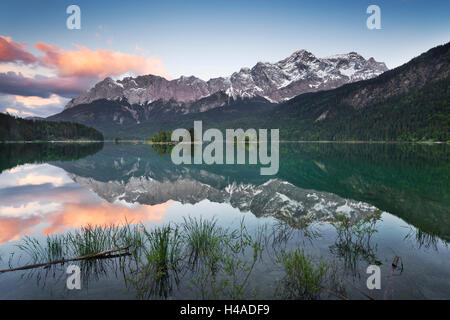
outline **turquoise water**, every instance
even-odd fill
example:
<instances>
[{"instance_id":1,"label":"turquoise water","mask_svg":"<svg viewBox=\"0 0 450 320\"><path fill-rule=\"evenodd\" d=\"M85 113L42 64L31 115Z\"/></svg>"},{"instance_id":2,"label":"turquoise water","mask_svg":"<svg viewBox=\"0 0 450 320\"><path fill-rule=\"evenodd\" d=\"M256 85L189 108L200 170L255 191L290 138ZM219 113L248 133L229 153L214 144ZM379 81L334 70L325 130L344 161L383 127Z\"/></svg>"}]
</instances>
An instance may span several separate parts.
<instances>
[{"instance_id":1,"label":"turquoise water","mask_svg":"<svg viewBox=\"0 0 450 320\"><path fill-rule=\"evenodd\" d=\"M332 289L352 299L366 299L363 292L377 299L450 299L450 212L449 145L381 144L281 143L280 148L280 169L276 176L261 176L258 165L173 165L169 154L144 143L100 144L0 144L1 163L0 186L0 269L28 264L27 256L17 247L27 235L42 240L48 235L60 234L87 225L106 225L114 223L142 223L150 228L171 223L181 224L184 217L215 218L221 227L238 227L242 218L250 230L256 230L258 226L267 228L267 247L251 274L247 298L280 299L277 289L284 274L283 268L274 258L281 248L273 245L274 233L286 235L282 245L285 250L304 249L317 262L324 261L332 265L338 284ZM120 266L120 258L104 262L98 270L87 270L82 289L71 291L66 288L65 266L0 274L0 299L79 299L135 299L138 293L126 282L127 275ZM358 220L381 210L381 219L375 223L375 231L364 249L365 254L355 254L348 246L343 248L334 225L341 214ZM185 272L167 296L153 298L202 298L191 284L195 272ZM368 290L366 267L375 263L381 267L381 290ZM399 256L404 269L392 271L392 262L395 256ZM322 299L337 299L335 295L323 293Z\"/></svg>"}]
</instances>

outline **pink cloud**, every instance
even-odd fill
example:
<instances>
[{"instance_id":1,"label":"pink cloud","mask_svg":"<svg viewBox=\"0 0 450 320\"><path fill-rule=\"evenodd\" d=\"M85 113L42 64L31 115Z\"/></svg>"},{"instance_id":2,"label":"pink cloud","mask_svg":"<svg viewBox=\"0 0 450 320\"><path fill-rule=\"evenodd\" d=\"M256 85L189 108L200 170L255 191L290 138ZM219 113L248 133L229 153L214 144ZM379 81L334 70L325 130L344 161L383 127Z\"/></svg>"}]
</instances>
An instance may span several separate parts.
<instances>
[{"instance_id":1,"label":"pink cloud","mask_svg":"<svg viewBox=\"0 0 450 320\"><path fill-rule=\"evenodd\" d=\"M12 218L6 218L0 217L0 244L10 241L19 240L20 236L28 234L32 232L33 227L35 227L42 220L38 217L33 217L28 219Z\"/></svg>"},{"instance_id":2,"label":"pink cloud","mask_svg":"<svg viewBox=\"0 0 450 320\"><path fill-rule=\"evenodd\" d=\"M57 233L73 228L77 228L88 225L97 226L104 226L122 224L126 222L135 224L148 222L149 221L158 222L162 221L168 207L173 201L169 201L165 203L154 205L141 205L137 208L131 209L120 204L112 204L103 202L95 204L65 204L61 213L48 218L46 222L51 224L41 232L46 235Z\"/></svg>"},{"instance_id":3,"label":"pink cloud","mask_svg":"<svg viewBox=\"0 0 450 320\"><path fill-rule=\"evenodd\" d=\"M17 114L27 114L25 108L39 107L46 110L39 114L47 114L51 111L55 113L55 107L58 103L49 100L54 94L66 98L73 98L88 89L101 79L112 76L153 74L161 76L169 79L161 60L156 57L144 57L144 52L140 47L136 46L134 54L123 53L118 51L97 49L92 50L84 46L75 45L74 50L65 50L55 45L51 45L41 42L34 45L40 54L34 55L28 51L25 44L14 42L11 37L0 35L0 62L1 66L0 75L0 94L18 97L38 97L42 99L27 99L20 101L16 104L6 106ZM0 111L5 111L6 105L0 106Z\"/></svg>"},{"instance_id":4,"label":"pink cloud","mask_svg":"<svg viewBox=\"0 0 450 320\"><path fill-rule=\"evenodd\" d=\"M77 50L63 50L56 46L48 45L44 43L38 43L34 46L45 55L39 59L46 67L56 70L59 76L64 77L95 77L101 79L110 76L120 75L129 72L137 74L152 74L167 77L167 75L160 59L155 57L145 58L145 57L132 54L128 54L117 51L107 50L92 50L83 46L77 46Z\"/></svg>"},{"instance_id":5,"label":"pink cloud","mask_svg":"<svg viewBox=\"0 0 450 320\"><path fill-rule=\"evenodd\" d=\"M26 45L18 43L12 41L11 37L1 36L0 34L0 62L20 62L25 64L29 64L34 63L38 61L38 59L27 51Z\"/></svg>"},{"instance_id":6,"label":"pink cloud","mask_svg":"<svg viewBox=\"0 0 450 320\"><path fill-rule=\"evenodd\" d=\"M20 217L20 210L24 210L27 206L15 208L18 216L8 217L0 216L0 244L11 241L19 240L21 236L30 235L36 232L37 228L40 224L51 224L40 232L45 235L63 232L73 228L77 228L89 225L98 226L121 225L126 222L134 224L150 222L162 222L168 206L173 202L169 201L165 203L154 205L141 205L133 210L119 204L100 203L94 204L85 204L69 203L64 205L62 210L58 209L48 215L42 216L38 215L24 218Z\"/></svg>"},{"instance_id":7,"label":"pink cloud","mask_svg":"<svg viewBox=\"0 0 450 320\"><path fill-rule=\"evenodd\" d=\"M92 50L84 46L76 45L77 50L64 50L55 45L51 45L43 43L36 43L35 46L45 56L35 56L27 51L26 45L14 42L11 37L0 36L0 62L8 62L29 64L38 63L50 69L55 70L60 77L94 77L100 79L110 76L115 76L127 73L135 73L136 75L151 74L162 76L168 78L161 59L154 57L147 58L139 55L122 53L118 51L96 49L98 50ZM137 46L135 50L142 51L142 49Z\"/></svg>"}]
</instances>

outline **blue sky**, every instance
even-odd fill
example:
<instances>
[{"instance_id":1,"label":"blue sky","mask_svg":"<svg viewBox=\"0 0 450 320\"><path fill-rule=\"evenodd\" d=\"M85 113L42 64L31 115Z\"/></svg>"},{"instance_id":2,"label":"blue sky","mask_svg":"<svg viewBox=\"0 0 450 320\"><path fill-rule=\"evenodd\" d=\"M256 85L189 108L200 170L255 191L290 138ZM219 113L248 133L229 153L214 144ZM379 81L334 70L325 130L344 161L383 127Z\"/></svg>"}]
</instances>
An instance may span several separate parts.
<instances>
[{"instance_id":1,"label":"blue sky","mask_svg":"<svg viewBox=\"0 0 450 320\"><path fill-rule=\"evenodd\" d=\"M378 1L289 1L283 0L273 1L217 0L123 1L40 1L2 0L0 7L0 33L12 37L15 41L28 43L43 42L69 49L75 43L94 48L110 49L133 53L137 45L149 55L160 57L168 73L173 77L184 75L196 75L204 79L214 76L227 75L244 66L252 66L258 61L278 61L298 49L305 49L318 56L355 51L368 58L372 56L387 63L390 68L397 66L432 47L450 40L450 1L414 1L400 0ZM82 30L68 30L65 26L66 15L65 10L70 3L80 5L82 16ZM368 30L365 23L368 16L365 9L372 3L381 7L382 30Z\"/></svg>"},{"instance_id":2,"label":"blue sky","mask_svg":"<svg viewBox=\"0 0 450 320\"><path fill-rule=\"evenodd\" d=\"M333 1L329 0L301 1L280 0L276 1L194 0L147 1L141 0L113 1L90 1L64 0L42 1L2 0L0 4L0 36L11 37L12 41L27 45L27 50L38 57L40 53L34 46L37 42L56 46L61 50L77 50L76 45L87 47L91 50L109 50L159 59L167 76L174 78L184 75L194 75L206 80L212 77L227 76L243 67L251 67L259 61L275 62L289 56L294 50L305 49L320 57L340 53L355 51L367 58L372 57L387 64L389 68L398 66L432 47L450 41L450 1L444 0L429 1L411 0L368 1L360 0ZM66 25L66 7L75 3L81 7L81 30L67 30ZM366 9L371 3L381 7L381 30L369 30L366 26ZM8 71L6 65L0 66L0 73ZM38 67L34 67L35 74Z\"/></svg>"}]
</instances>

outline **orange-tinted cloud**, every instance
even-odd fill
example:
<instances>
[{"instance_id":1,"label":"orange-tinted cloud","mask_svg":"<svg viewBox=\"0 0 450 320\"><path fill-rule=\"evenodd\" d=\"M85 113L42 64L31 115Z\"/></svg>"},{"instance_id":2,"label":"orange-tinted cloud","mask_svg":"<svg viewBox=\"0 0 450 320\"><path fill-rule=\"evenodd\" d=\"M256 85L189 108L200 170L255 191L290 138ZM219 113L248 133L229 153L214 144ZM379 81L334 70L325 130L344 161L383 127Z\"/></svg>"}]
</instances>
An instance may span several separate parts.
<instances>
[{"instance_id":1,"label":"orange-tinted cloud","mask_svg":"<svg viewBox=\"0 0 450 320\"><path fill-rule=\"evenodd\" d=\"M31 232L34 226L38 225L41 219L40 217L32 217L28 219L12 218L14 217L8 218L0 218L0 244L10 241L20 240L18 239L23 235L25 235Z\"/></svg>"},{"instance_id":2,"label":"orange-tinted cloud","mask_svg":"<svg viewBox=\"0 0 450 320\"><path fill-rule=\"evenodd\" d=\"M71 229L91 225L95 226L122 225L126 222L134 224L143 223L150 221L155 222L161 222L171 201L156 205L139 205L135 208L130 208L120 204L111 204L106 202L86 204L65 204L62 209L55 209L55 212L41 215L29 215L29 212L23 212L25 217L21 217L20 209L26 210L29 206L24 206L16 208L11 208L10 216L0 216L0 244L6 242L19 240L21 236L32 234L36 231L36 226L44 224L51 224L41 232L46 235L63 232ZM8 213L4 207L2 213Z\"/></svg>"},{"instance_id":3,"label":"orange-tinted cloud","mask_svg":"<svg viewBox=\"0 0 450 320\"><path fill-rule=\"evenodd\" d=\"M156 205L140 205L136 208L129 208L120 204L111 204L106 202L91 204L67 204L61 213L51 217L47 221L52 225L43 231L43 234L51 234L64 231L73 228L77 228L88 225L104 226L113 224L118 225L123 225L126 221L133 224L150 221L157 222L162 221L164 216L171 201Z\"/></svg>"},{"instance_id":4,"label":"orange-tinted cloud","mask_svg":"<svg viewBox=\"0 0 450 320\"><path fill-rule=\"evenodd\" d=\"M101 79L109 76L120 75L129 72L137 74L152 74L167 77L167 75L160 59L154 57L146 58L141 56L109 50L92 50L83 46L77 46L77 50L63 50L56 46L50 45L43 43L38 43L34 46L45 55L39 60L48 67L56 70L59 76L64 77L96 77Z\"/></svg>"},{"instance_id":5,"label":"orange-tinted cloud","mask_svg":"<svg viewBox=\"0 0 450 320\"><path fill-rule=\"evenodd\" d=\"M111 50L92 50L84 46L76 45L77 50L64 50L55 45L51 45L43 43L36 43L35 46L44 56L35 56L27 51L26 45L15 42L9 37L0 35L0 62L11 62L15 63L19 62L27 64L38 63L57 71L58 75L62 77L93 77L101 79L110 76L121 75L127 73L134 73L138 75L147 74L152 74L167 77L167 75L160 59L156 57L151 57L147 58L139 55L129 54Z\"/></svg>"},{"instance_id":6,"label":"orange-tinted cloud","mask_svg":"<svg viewBox=\"0 0 450 320\"><path fill-rule=\"evenodd\" d=\"M14 96L16 102L22 103L24 106L31 107L41 106L51 104L62 104L61 102L61 98L55 94L53 94L48 98L44 98L36 96L31 96L27 97L23 96L17 96L19 95Z\"/></svg>"},{"instance_id":7,"label":"orange-tinted cloud","mask_svg":"<svg viewBox=\"0 0 450 320\"><path fill-rule=\"evenodd\" d=\"M1 36L0 34L0 62L20 62L25 64L29 64L37 62L37 58L25 50L27 45L18 43L12 41L11 37Z\"/></svg>"},{"instance_id":8,"label":"orange-tinted cloud","mask_svg":"<svg viewBox=\"0 0 450 320\"><path fill-rule=\"evenodd\" d=\"M10 113L11 114L19 114L20 112L19 110L12 108L6 108L6 112Z\"/></svg>"}]
</instances>

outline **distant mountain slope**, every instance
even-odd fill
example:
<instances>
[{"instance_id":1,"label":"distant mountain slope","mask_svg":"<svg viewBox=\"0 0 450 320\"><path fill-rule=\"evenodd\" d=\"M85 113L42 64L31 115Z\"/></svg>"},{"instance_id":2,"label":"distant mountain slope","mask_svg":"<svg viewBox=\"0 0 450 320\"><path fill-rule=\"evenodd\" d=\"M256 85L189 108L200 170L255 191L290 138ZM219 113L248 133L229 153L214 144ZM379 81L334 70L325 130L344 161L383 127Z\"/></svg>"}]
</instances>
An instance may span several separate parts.
<instances>
[{"instance_id":1,"label":"distant mountain slope","mask_svg":"<svg viewBox=\"0 0 450 320\"><path fill-rule=\"evenodd\" d=\"M284 128L283 136L286 138L324 140L420 140L429 139L445 141L450 139L450 42L445 45L436 47L395 69L386 72L376 78L345 85L333 90L301 95L281 105L275 109L272 117L278 120L278 124Z\"/></svg>"},{"instance_id":2,"label":"distant mountain slope","mask_svg":"<svg viewBox=\"0 0 450 320\"><path fill-rule=\"evenodd\" d=\"M206 125L222 128L221 123L233 122L236 126L241 123L245 126L253 117L255 113L261 114L266 113L277 105L261 97L245 98L231 98L221 91L213 95L195 102L181 105L173 100L166 102L159 100L146 106L136 105L131 105L126 101L111 101L104 99L99 100L67 109L56 115L46 118L50 121L67 121L72 120L98 129L108 138L122 137L127 138L148 138L161 129L175 129L181 127L191 128L194 120L204 120ZM196 113L184 113L186 104L192 108L200 111ZM211 109L207 107L212 103L221 105ZM180 107L174 109L174 105Z\"/></svg>"},{"instance_id":3,"label":"distant mountain slope","mask_svg":"<svg viewBox=\"0 0 450 320\"><path fill-rule=\"evenodd\" d=\"M450 78L438 82L429 84L421 89L413 89L408 93L398 95L368 106L358 110L349 105L339 101L339 95L324 95L313 97L305 97L301 100L286 106L286 110L278 110L271 116L278 117L278 123L284 127L281 134L282 138L292 140L361 140L368 141L372 140L395 141L418 141L423 140L450 141L450 88L449 84ZM319 106L315 101L322 99Z\"/></svg>"},{"instance_id":4,"label":"distant mountain slope","mask_svg":"<svg viewBox=\"0 0 450 320\"><path fill-rule=\"evenodd\" d=\"M6 114L0 113L0 141L33 141L40 140L44 141L51 140L103 140L103 134L96 130L77 123L61 122L52 122L36 120L27 120L19 118L16 118Z\"/></svg>"},{"instance_id":5,"label":"distant mountain slope","mask_svg":"<svg viewBox=\"0 0 450 320\"><path fill-rule=\"evenodd\" d=\"M373 58L365 59L360 55L354 52L323 58L318 58L306 50L298 50L287 58L275 63L259 62L252 68L244 68L228 77L215 78L205 81L193 76L187 77L183 76L177 79L170 80L154 75L139 76L135 78L129 77L115 81L108 77L67 104L66 109L83 104L87 104L99 99L116 100L125 100L132 104L146 105L161 99L165 101L173 100L184 103L196 101L209 96L218 92L223 92L234 98L240 98L260 96L272 102L280 102L291 98L302 93L335 88L346 83L372 78L388 70L385 64L381 62L376 62ZM186 105L186 112L197 112Z\"/></svg>"}]
</instances>

